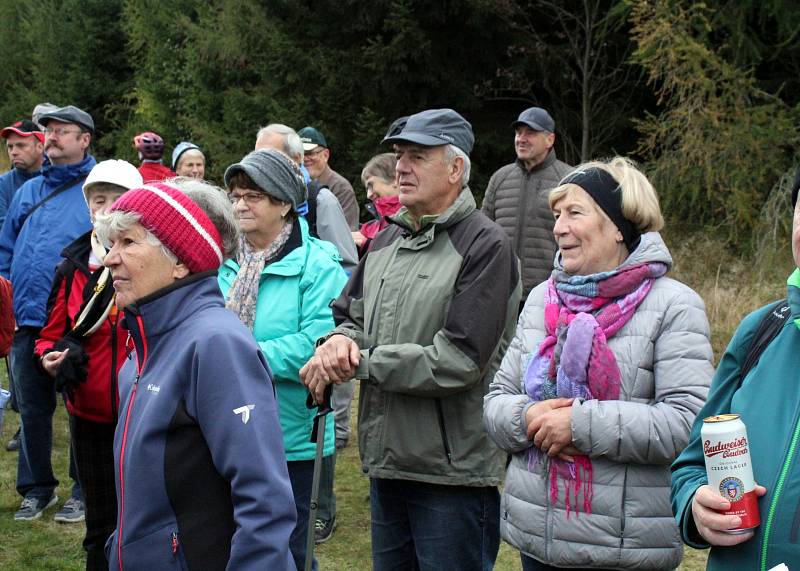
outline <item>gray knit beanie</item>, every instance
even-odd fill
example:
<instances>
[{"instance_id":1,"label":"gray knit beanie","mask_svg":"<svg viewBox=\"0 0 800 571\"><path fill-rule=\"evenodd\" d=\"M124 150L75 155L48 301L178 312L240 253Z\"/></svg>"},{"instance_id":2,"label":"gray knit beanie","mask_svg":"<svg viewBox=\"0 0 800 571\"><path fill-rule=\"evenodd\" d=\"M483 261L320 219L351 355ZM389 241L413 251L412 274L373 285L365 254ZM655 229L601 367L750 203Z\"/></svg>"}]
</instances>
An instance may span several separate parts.
<instances>
[{"instance_id":1,"label":"gray knit beanie","mask_svg":"<svg viewBox=\"0 0 800 571\"><path fill-rule=\"evenodd\" d=\"M291 204L295 212L298 206L306 201L307 192L303 176L297 164L282 152L272 149L259 149L248 154L241 161L230 166L226 170L224 176L225 186L229 187L230 180L235 173L242 171L265 193L277 199Z\"/></svg>"}]
</instances>

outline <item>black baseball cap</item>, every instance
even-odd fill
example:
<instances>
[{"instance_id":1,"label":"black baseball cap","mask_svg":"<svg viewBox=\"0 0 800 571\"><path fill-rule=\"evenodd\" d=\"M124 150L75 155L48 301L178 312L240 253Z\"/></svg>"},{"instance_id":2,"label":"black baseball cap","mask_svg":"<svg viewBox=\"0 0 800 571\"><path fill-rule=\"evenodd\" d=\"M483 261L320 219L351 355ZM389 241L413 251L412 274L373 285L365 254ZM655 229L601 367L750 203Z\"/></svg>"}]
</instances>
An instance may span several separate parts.
<instances>
[{"instance_id":1,"label":"black baseball cap","mask_svg":"<svg viewBox=\"0 0 800 571\"><path fill-rule=\"evenodd\" d=\"M532 107L523 111L512 125L513 129L520 125L526 125L536 131L544 131L552 133L555 131L555 122L547 111L538 107Z\"/></svg>"},{"instance_id":2,"label":"black baseball cap","mask_svg":"<svg viewBox=\"0 0 800 571\"><path fill-rule=\"evenodd\" d=\"M301 140L304 150L307 151L313 150L319 146L327 149L328 145L325 138L321 132L315 128L308 126L302 129L297 133Z\"/></svg>"},{"instance_id":3,"label":"black baseball cap","mask_svg":"<svg viewBox=\"0 0 800 571\"><path fill-rule=\"evenodd\" d=\"M11 134L16 134L25 137L35 136L40 142L44 143L44 134L35 122L28 120L20 120L5 128L0 131L0 137L7 138Z\"/></svg>"},{"instance_id":4,"label":"black baseball cap","mask_svg":"<svg viewBox=\"0 0 800 571\"><path fill-rule=\"evenodd\" d=\"M469 155L474 145L474 134L470 123L458 113L451 109L431 109L409 116L405 124L399 132L385 137L382 142L387 143L409 142L425 146L438 146L451 144L457 147Z\"/></svg>"}]
</instances>

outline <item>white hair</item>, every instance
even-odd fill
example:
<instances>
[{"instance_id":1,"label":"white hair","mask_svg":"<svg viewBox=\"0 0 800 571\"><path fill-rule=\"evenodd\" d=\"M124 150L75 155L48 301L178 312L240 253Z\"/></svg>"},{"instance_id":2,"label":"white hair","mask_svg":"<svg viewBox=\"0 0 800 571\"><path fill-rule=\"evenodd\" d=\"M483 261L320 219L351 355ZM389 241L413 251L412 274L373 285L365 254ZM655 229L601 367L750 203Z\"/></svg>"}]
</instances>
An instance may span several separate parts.
<instances>
[{"instance_id":1,"label":"white hair","mask_svg":"<svg viewBox=\"0 0 800 571\"><path fill-rule=\"evenodd\" d=\"M296 131L287 125L276 123L272 123L260 129L257 134L257 140L266 134L277 134L283 136L283 148L281 150L291 158L298 156L301 163L304 157L304 149L300 138Z\"/></svg>"},{"instance_id":2,"label":"white hair","mask_svg":"<svg viewBox=\"0 0 800 571\"><path fill-rule=\"evenodd\" d=\"M225 192L220 188L206 182L187 177L178 177L164 181L181 191L194 202L208 217L217 229L222 240L223 258L236 258L239 247L239 232L233 208ZM97 217L95 224L96 234L104 244L108 245L111 239L141 223L141 217L138 213L132 212L113 211ZM179 263L179 258L145 227L145 241L154 246L159 246L166 257L174 263Z\"/></svg>"},{"instance_id":3,"label":"white hair","mask_svg":"<svg viewBox=\"0 0 800 571\"><path fill-rule=\"evenodd\" d=\"M450 164L457 157L461 157L463 160L463 172L461 184L462 188L468 185L471 171L471 162L469 157L463 150L456 146L451 144L448 144L445 149L445 163Z\"/></svg>"}]
</instances>

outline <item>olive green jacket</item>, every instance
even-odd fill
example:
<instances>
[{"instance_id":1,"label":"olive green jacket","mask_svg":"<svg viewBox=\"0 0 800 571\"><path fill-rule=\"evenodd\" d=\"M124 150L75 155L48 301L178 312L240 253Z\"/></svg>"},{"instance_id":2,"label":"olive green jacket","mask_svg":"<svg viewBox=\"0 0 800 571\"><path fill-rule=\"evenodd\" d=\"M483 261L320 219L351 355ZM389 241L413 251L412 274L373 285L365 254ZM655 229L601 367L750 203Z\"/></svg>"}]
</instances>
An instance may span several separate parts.
<instances>
[{"instance_id":1,"label":"olive green jacket","mask_svg":"<svg viewBox=\"0 0 800 571\"><path fill-rule=\"evenodd\" d=\"M521 291L518 264L503 230L478 210L469 188L465 188L451 207L416 232L408 225L408 212L402 208L375 240L370 253L363 259L334 306L335 332L354 339L362 351L357 376L361 381L359 409L359 441L363 470L370 477L407 480L450 485L487 486L500 483L505 455L489 439L482 426L482 401L513 333Z\"/></svg>"}]
</instances>

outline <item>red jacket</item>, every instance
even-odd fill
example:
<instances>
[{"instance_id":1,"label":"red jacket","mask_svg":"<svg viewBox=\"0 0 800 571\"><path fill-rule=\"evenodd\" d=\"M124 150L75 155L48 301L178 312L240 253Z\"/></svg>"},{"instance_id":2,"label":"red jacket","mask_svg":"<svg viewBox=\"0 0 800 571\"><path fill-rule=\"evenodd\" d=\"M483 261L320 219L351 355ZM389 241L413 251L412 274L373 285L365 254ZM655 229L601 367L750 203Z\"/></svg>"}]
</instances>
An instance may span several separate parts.
<instances>
[{"instance_id":1,"label":"red jacket","mask_svg":"<svg viewBox=\"0 0 800 571\"><path fill-rule=\"evenodd\" d=\"M175 172L170 169L159 162L143 162L138 170L143 179L144 183L156 182L160 182L166 179L177 176Z\"/></svg>"},{"instance_id":2,"label":"red jacket","mask_svg":"<svg viewBox=\"0 0 800 571\"><path fill-rule=\"evenodd\" d=\"M66 399L69 413L93 422L104 423L116 422L119 402L117 374L126 357L125 342L127 338L127 331L121 328L122 316L114 307L101 327L84 341L84 349L89 356L87 381L75 390L72 398ZM61 255L65 258L58 266L48 302L48 317L35 346L35 354L40 357L70 330L84 300L84 288L91 274L88 265L91 233L87 233L65 248Z\"/></svg>"}]
</instances>

